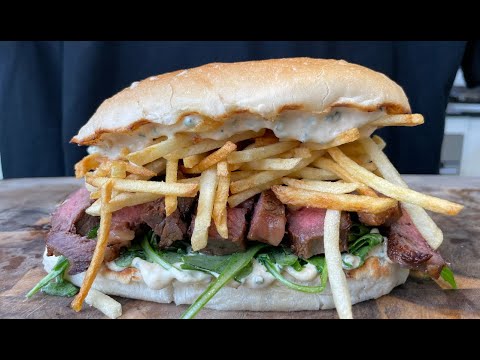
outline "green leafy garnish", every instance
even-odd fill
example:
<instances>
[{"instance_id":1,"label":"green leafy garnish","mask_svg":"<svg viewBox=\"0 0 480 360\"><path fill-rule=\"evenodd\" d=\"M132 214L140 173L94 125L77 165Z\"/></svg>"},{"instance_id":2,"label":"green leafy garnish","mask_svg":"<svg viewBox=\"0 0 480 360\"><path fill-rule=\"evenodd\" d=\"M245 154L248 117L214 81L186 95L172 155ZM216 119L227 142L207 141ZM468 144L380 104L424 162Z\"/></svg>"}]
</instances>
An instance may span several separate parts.
<instances>
[{"instance_id":1,"label":"green leafy garnish","mask_svg":"<svg viewBox=\"0 0 480 360\"><path fill-rule=\"evenodd\" d=\"M360 266L363 264L368 253L372 248L382 243L383 239L383 235L376 233L369 233L364 235L348 245L348 252L353 255L360 257L361 261Z\"/></svg>"},{"instance_id":2,"label":"green leafy garnish","mask_svg":"<svg viewBox=\"0 0 480 360\"><path fill-rule=\"evenodd\" d=\"M453 289L457 289L457 285L455 280L453 272L448 266L444 266L442 269L441 274L442 279L446 281L452 288Z\"/></svg>"},{"instance_id":3,"label":"green leafy garnish","mask_svg":"<svg viewBox=\"0 0 480 360\"><path fill-rule=\"evenodd\" d=\"M300 271L304 268L300 262L298 258L297 260L294 264L290 265L295 269L293 270Z\"/></svg>"},{"instance_id":4,"label":"green leafy garnish","mask_svg":"<svg viewBox=\"0 0 480 360\"><path fill-rule=\"evenodd\" d=\"M318 293L324 291L326 286L327 278L328 274L325 266L323 264L323 270L321 276L321 286L309 286L297 284L290 281L284 277L278 270L276 266L272 257L268 254L261 254L256 258L261 264L265 266L268 271L280 282L286 286L292 289L303 292L310 293Z\"/></svg>"},{"instance_id":5,"label":"green leafy garnish","mask_svg":"<svg viewBox=\"0 0 480 360\"><path fill-rule=\"evenodd\" d=\"M68 260L63 256L60 256L60 257L55 265L49 273L42 279L38 282L36 286L29 291L26 295L27 298L30 298L36 293L44 287L52 280L56 278L57 276L62 275L67 268L69 264Z\"/></svg>"},{"instance_id":6,"label":"green leafy garnish","mask_svg":"<svg viewBox=\"0 0 480 360\"><path fill-rule=\"evenodd\" d=\"M79 288L74 285L68 281L65 280L59 276L56 281L49 282L46 286L41 289L41 291L48 295L55 296L72 297L78 293Z\"/></svg>"},{"instance_id":7,"label":"green leafy garnish","mask_svg":"<svg viewBox=\"0 0 480 360\"><path fill-rule=\"evenodd\" d=\"M140 244L142 249L144 250L145 256L147 261L158 264L167 270L171 269L173 266L163 258L163 256L152 248L151 243L152 239L156 237L157 236L151 235L149 240L149 235L145 235L143 239Z\"/></svg>"},{"instance_id":8,"label":"green leafy garnish","mask_svg":"<svg viewBox=\"0 0 480 360\"><path fill-rule=\"evenodd\" d=\"M348 241L349 243L354 241L367 234L370 233L370 229L366 226L360 223L354 223L350 228L348 236Z\"/></svg>"},{"instance_id":9,"label":"green leafy garnish","mask_svg":"<svg viewBox=\"0 0 480 360\"><path fill-rule=\"evenodd\" d=\"M298 262L298 257L292 253L289 249L282 247L276 247L278 248L274 248L268 253L274 258L275 262L276 263L281 266L292 266L296 263Z\"/></svg>"},{"instance_id":10,"label":"green leafy garnish","mask_svg":"<svg viewBox=\"0 0 480 360\"><path fill-rule=\"evenodd\" d=\"M182 262L182 258L184 257L186 253L182 249L178 249L175 251L170 250L158 251L159 255L167 262L172 265L179 262Z\"/></svg>"},{"instance_id":11,"label":"green leafy garnish","mask_svg":"<svg viewBox=\"0 0 480 360\"><path fill-rule=\"evenodd\" d=\"M251 260L245 267L236 274L234 278L236 281L240 283L241 281L249 275L250 275L253 270L253 264Z\"/></svg>"},{"instance_id":12,"label":"green leafy garnish","mask_svg":"<svg viewBox=\"0 0 480 360\"><path fill-rule=\"evenodd\" d=\"M137 257L144 259L146 258L145 253L145 252L142 248L137 242L136 244L132 244L128 249L124 249L121 253L119 257L115 260L115 264L118 266L123 267L130 267L134 258Z\"/></svg>"},{"instance_id":13,"label":"green leafy garnish","mask_svg":"<svg viewBox=\"0 0 480 360\"><path fill-rule=\"evenodd\" d=\"M222 256L195 254L196 255L184 256L182 259L183 263L181 266L182 269L197 270L209 273L215 276L219 274L224 270L228 263L230 259L231 255Z\"/></svg>"},{"instance_id":14,"label":"green leafy garnish","mask_svg":"<svg viewBox=\"0 0 480 360\"><path fill-rule=\"evenodd\" d=\"M87 238L89 239L93 239L97 237L97 233L99 228L99 225L95 226L87 233Z\"/></svg>"},{"instance_id":15,"label":"green leafy garnish","mask_svg":"<svg viewBox=\"0 0 480 360\"><path fill-rule=\"evenodd\" d=\"M223 270L219 275L217 279L210 283L207 288L185 312L181 316L182 319L188 319L193 318L214 295L224 286L243 270L247 266L250 264L253 258L260 250L266 246L265 244L258 244L251 247L244 253L235 253L231 255L228 262Z\"/></svg>"}]
</instances>

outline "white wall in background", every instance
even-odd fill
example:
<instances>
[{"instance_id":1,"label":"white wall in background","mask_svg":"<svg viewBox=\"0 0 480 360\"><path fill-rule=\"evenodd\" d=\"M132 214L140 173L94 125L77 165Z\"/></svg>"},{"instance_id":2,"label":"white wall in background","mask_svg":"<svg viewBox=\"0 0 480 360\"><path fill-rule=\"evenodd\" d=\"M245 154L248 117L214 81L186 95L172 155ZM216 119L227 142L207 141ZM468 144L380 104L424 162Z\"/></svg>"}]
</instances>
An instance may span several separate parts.
<instances>
[{"instance_id":1,"label":"white wall in background","mask_svg":"<svg viewBox=\"0 0 480 360\"><path fill-rule=\"evenodd\" d=\"M463 72L461 68L459 68L456 74L456 75L453 86L461 86L465 87L466 86L466 82L465 81Z\"/></svg>"},{"instance_id":2,"label":"white wall in background","mask_svg":"<svg viewBox=\"0 0 480 360\"><path fill-rule=\"evenodd\" d=\"M1 161L1 153L0 156L0 180L4 179L3 178L2 164Z\"/></svg>"},{"instance_id":3,"label":"white wall in background","mask_svg":"<svg viewBox=\"0 0 480 360\"><path fill-rule=\"evenodd\" d=\"M478 160L480 153L480 143L478 140L480 137L480 117L466 116L446 116L445 135L463 135L463 139L462 152L460 162L460 175L471 176L480 176L480 168L478 165Z\"/></svg>"}]
</instances>

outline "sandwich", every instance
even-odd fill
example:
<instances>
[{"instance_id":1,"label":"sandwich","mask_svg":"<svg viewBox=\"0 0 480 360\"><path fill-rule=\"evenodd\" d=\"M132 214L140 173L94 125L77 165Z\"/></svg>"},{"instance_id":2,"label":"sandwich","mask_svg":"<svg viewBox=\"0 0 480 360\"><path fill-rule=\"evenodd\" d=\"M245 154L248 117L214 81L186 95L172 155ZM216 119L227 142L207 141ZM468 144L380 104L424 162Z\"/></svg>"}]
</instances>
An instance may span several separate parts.
<instances>
[{"instance_id":1,"label":"sandwich","mask_svg":"<svg viewBox=\"0 0 480 360\"><path fill-rule=\"evenodd\" d=\"M121 315L121 305L109 295L187 306L181 318L192 318L204 307L218 310L285 311L336 309L340 318L352 318L352 304L383 296L406 281L410 270L455 286L453 275L448 263L438 251L444 235L425 210L453 216L463 209L461 205L411 190L382 151L387 144L373 131L386 126L416 126L425 122L421 114L412 114L407 97L400 86L383 74L345 61L304 58L290 58L236 63L216 63L151 77L133 84L105 101L71 141L88 148L88 154L74 166L76 177L84 179L84 185L68 197L53 213L43 261L47 276L29 293L29 297L41 290L47 294L73 296L72 309L80 311L85 300L112 318Z\"/></svg>"}]
</instances>

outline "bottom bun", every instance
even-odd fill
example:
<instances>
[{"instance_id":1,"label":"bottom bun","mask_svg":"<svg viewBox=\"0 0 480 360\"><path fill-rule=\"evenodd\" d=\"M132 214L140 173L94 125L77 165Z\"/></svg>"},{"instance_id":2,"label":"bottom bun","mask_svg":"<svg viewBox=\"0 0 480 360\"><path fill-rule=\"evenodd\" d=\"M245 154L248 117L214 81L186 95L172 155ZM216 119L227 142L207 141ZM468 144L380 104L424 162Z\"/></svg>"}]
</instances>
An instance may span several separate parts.
<instances>
[{"instance_id":1,"label":"bottom bun","mask_svg":"<svg viewBox=\"0 0 480 360\"><path fill-rule=\"evenodd\" d=\"M279 283L275 283L268 288L254 289L241 286L237 288L229 287L222 288L204 307L217 310L275 311L294 311L331 309L335 308L329 284L322 293L316 294L305 293L289 289ZM115 272L103 267L93 283L93 288L106 294L161 303L174 303L178 305L193 303L209 284L187 284L176 281L161 290L152 289L147 286L138 272L128 274ZM347 280L351 295L352 304L380 297L388 293L395 287L404 283L408 277L409 271L380 257L369 257L362 267L347 272ZM43 261L45 270L50 271L57 261L55 256L48 257L45 252ZM80 287L86 272L71 276L66 275L67 280Z\"/></svg>"}]
</instances>

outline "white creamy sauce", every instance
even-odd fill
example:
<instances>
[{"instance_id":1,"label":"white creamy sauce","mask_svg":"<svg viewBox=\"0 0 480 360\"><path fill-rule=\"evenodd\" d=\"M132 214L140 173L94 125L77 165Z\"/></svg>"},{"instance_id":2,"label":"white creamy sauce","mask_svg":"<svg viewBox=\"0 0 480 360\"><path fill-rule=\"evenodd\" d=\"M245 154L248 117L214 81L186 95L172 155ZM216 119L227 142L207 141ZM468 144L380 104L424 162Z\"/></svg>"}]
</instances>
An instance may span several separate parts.
<instances>
[{"instance_id":1,"label":"white creamy sauce","mask_svg":"<svg viewBox=\"0 0 480 360\"><path fill-rule=\"evenodd\" d=\"M296 271L293 267L289 266L288 266L284 268L287 273L297 280L305 282L313 280L319 276L318 272L315 266L309 263L305 265L301 271Z\"/></svg>"},{"instance_id":2,"label":"white creamy sauce","mask_svg":"<svg viewBox=\"0 0 480 360\"><path fill-rule=\"evenodd\" d=\"M204 272L193 270L180 270L181 263L174 264L172 268L168 270L157 264L146 261L137 257L132 260L132 266L140 271L141 276L146 285L150 288L159 290L168 286L174 281L178 281L184 283L203 283L208 284L214 277ZM266 268L255 259L252 262L253 267L251 273L239 282L233 279L225 286L237 288L241 286L254 289L259 289L268 287L277 281L273 275L268 272ZM281 269L279 267L280 272L285 272L298 281L313 284L320 276L315 266L307 263L301 271L297 271L292 267L288 266ZM387 255L387 240L384 236L384 242L371 249L366 258L375 256L387 262L391 262ZM361 262L360 257L345 253L342 256L342 266L344 270L351 270L359 267ZM121 271L126 268L117 265L114 261L105 263L111 271ZM344 262L351 263L352 267L347 266Z\"/></svg>"},{"instance_id":3,"label":"white creamy sauce","mask_svg":"<svg viewBox=\"0 0 480 360\"><path fill-rule=\"evenodd\" d=\"M112 271L119 272L120 272L127 268L126 267L122 267L117 265L115 262L115 260L108 262L105 263L108 269Z\"/></svg>"},{"instance_id":4,"label":"white creamy sauce","mask_svg":"<svg viewBox=\"0 0 480 360\"><path fill-rule=\"evenodd\" d=\"M342 255L342 268L345 270L350 270L355 269L359 267L361 263L361 257L357 256L351 254L345 253L343 254Z\"/></svg>"},{"instance_id":5,"label":"white creamy sauce","mask_svg":"<svg viewBox=\"0 0 480 360\"><path fill-rule=\"evenodd\" d=\"M253 114L238 114L231 117L219 127L207 129L200 133L194 128L204 120L200 115L187 115L180 121L171 125L147 124L128 134L107 134L102 137L102 142L97 146L91 146L88 150L90 154L98 152L113 158L117 158L123 148L128 147L130 151L137 151L153 143L154 139L164 136L170 137L179 132L189 132L196 131L204 138L219 140L225 139L235 134L249 130L258 131L262 129L271 129L279 139L292 139L307 142L325 143L332 140L341 133L355 127L359 128L385 115L384 111L367 112L339 106L328 113L316 113L294 110L282 112L274 121L267 120ZM145 118L152 120L158 118L158 114L145 114ZM375 129L371 127L369 134Z\"/></svg>"},{"instance_id":6,"label":"white creamy sauce","mask_svg":"<svg viewBox=\"0 0 480 360\"><path fill-rule=\"evenodd\" d=\"M264 266L259 263L255 258L253 261L253 267L252 271L243 281L242 287L243 286L256 289L263 288L270 286L276 279L268 272Z\"/></svg>"},{"instance_id":7,"label":"white creamy sauce","mask_svg":"<svg viewBox=\"0 0 480 360\"><path fill-rule=\"evenodd\" d=\"M136 268L140 271L143 280L148 287L154 289L162 289L169 285L174 280L184 283L194 283L203 282L208 283L211 279L211 275L199 271L189 270L179 270L174 267L168 270L157 264L146 261L137 257L132 260L132 266Z\"/></svg>"}]
</instances>

